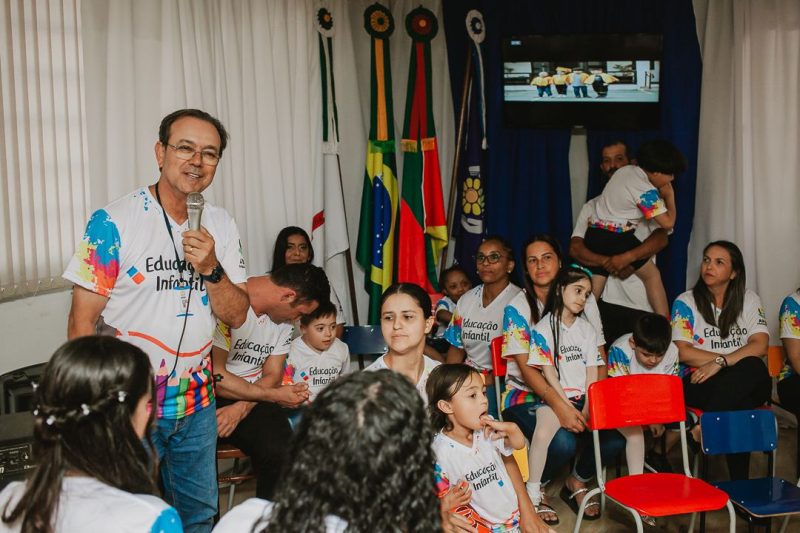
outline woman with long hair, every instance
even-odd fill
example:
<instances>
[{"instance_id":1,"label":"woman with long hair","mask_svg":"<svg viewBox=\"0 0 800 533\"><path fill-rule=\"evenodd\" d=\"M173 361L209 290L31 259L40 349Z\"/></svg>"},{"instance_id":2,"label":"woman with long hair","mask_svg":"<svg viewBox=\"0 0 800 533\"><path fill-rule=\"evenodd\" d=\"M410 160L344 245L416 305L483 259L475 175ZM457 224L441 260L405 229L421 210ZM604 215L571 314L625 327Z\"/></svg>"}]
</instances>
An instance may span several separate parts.
<instances>
[{"instance_id":1,"label":"woman with long hair","mask_svg":"<svg viewBox=\"0 0 800 533\"><path fill-rule=\"evenodd\" d=\"M45 367L35 394L33 455L38 465L28 481L11 483L0 495L3 531L54 533L70 531L100 532L183 531L176 511L154 495L157 491L154 455L148 432L153 420L153 374L149 359L139 348L112 337L88 336L71 340L58 349Z\"/></svg>"},{"instance_id":2,"label":"woman with long hair","mask_svg":"<svg viewBox=\"0 0 800 533\"><path fill-rule=\"evenodd\" d=\"M782 406L794 414L800 421L800 287L786 296L781 305L779 316L780 325L779 330L782 343L785 353L785 364L778 377L777 390L779 399ZM796 467L800 472L800 463Z\"/></svg>"},{"instance_id":3,"label":"woman with long hair","mask_svg":"<svg viewBox=\"0 0 800 533\"><path fill-rule=\"evenodd\" d=\"M513 251L510 244L504 238L495 235L486 237L480 245L476 254L476 266L481 283L461 296L457 304L444 337L450 345L446 358L447 363L466 363L476 368L484 375L489 399L489 413L493 416L498 417L499 408L496 404L490 346L492 339L502 335L502 325L504 309L522 290L512 282L512 274L515 264Z\"/></svg>"},{"instance_id":4,"label":"woman with long hair","mask_svg":"<svg viewBox=\"0 0 800 533\"><path fill-rule=\"evenodd\" d=\"M287 264L299 264L312 263L315 256L310 237L304 229L296 226L287 226L280 231L276 239L273 252L272 267L272 272ZM332 283L330 289L330 299L336 308L336 338L342 338L346 318L339 298Z\"/></svg>"},{"instance_id":5,"label":"woman with long hair","mask_svg":"<svg viewBox=\"0 0 800 533\"><path fill-rule=\"evenodd\" d=\"M280 488L274 503L256 499L250 499L226 514L215 529L215 533L252 532L284 532L288 531L365 533L374 531L431 532L442 530L440 511L435 491L432 444L433 434L420 396L408 379L396 372L380 370L350 374L329 385L308 408L298 428Z\"/></svg>"},{"instance_id":6,"label":"woman with long hair","mask_svg":"<svg viewBox=\"0 0 800 533\"><path fill-rule=\"evenodd\" d=\"M769 337L765 315L759 295L747 288L744 260L740 249L732 242L720 240L709 243L704 249L699 278L693 288L677 297L672 308L672 338L678 348L680 361L685 368L684 389L686 405L706 411L746 410L761 406L770 398L771 382L766 366L760 357L766 355ZM734 454L726 456L732 480L749 478L749 454ZM693 435L699 443L699 426L695 426Z\"/></svg>"}]
</instances>

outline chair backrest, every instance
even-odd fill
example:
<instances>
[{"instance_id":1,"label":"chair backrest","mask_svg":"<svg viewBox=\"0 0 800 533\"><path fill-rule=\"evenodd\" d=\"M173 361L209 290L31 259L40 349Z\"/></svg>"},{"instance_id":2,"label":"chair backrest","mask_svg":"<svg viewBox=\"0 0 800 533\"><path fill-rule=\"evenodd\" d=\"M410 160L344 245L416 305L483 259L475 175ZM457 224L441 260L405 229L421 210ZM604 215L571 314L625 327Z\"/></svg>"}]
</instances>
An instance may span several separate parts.
<instances>
[{"instance_id":1,"label":"chair backrest","mask_svg":"<svg viewBox=\"0 0 800 533\"><path fill-rule=\"evenodd\" d=\"M361 326L345 326L342 339L348 347L351 354L366 355L380 355L386 352L387 346L379 326L369 325L363 325Z\"/></svg>"},{"instance_id":2,"label":"chair backrest","mask_svg":"<svg viewBox=\"0 0 800 533\"><path fill-rule=\"evenodd\" d=\"M704 453L711 455L748 452L756 451L773 452L777 446L777 425L775 416L770 410L762 409L752 410L716 412L704 412L701 418L701 443Z\"/></svg>"},{"instance_id":3,"label":"chair backrest","mask_svg":"<svg viewBox=\"0 0 800 533\"><path fill-rule=\"evenodd\" d=\"M776 346L769 346L767 354L769 375L772 377L777 377L783 368L785 359L783 346L778 345Z\"/></svg>"},{"instance_id":4,"label":"chair backrest","mask_svg":"<svg viewBox=\"0 0 800 533\"><path fill-rule=\"evenodd\" d=\"M638 425L670 423L685 420L685 412L682 381L677 376L650 374L638 374L605 379L594 383L588 389L589 415L590 413L589 429L594 430L607 429Z\"/></svg>"},{"instance_id":5,"label":"chair backrest","mask_svg":"<svg viewBox=\"0 0 800 533\"><path fill-rule=\"evenodd\" d=\"M503 335L491 339L490 348L494 375L498 377L502 377L506 375L507 369L507 363L506 359L502 357L502 351Z\"/></svg>"}]
</instances>

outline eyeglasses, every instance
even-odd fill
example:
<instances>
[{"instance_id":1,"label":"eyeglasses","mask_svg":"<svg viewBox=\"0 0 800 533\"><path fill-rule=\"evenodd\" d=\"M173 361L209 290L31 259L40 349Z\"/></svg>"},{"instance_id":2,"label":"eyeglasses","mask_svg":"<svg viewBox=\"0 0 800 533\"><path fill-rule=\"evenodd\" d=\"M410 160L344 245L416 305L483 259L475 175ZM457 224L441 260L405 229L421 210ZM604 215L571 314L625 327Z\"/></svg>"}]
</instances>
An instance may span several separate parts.
<instances>
[{"instance_id":1,"label":"eyeglasses","mask_svg":"<svg viewBox=\"0 0 800 533\"><path fill-rule=\"evenodd\" d=\"M481 264L488 261L489 264L494 264L499 263L500 259L504 257L503 255L497 252L492 252L488 254L478 253L475 257L477 264Z\"/></svg>"},{"instance_id":2,"label":"eyeglasses","mask_svg":"<svg viewBox=\"0 0 800 533\"><path fill-rule=\"evenodd\" d=\"M213 151L207 150L195 150L192 146L186 145L180 145L176 146L168 143L166 145L174 150L177 157L183 160L192 160L196 154L200 154L202 163L209 166L216 166L220 159L220 155Z\"/></svg>"}]
</instances>

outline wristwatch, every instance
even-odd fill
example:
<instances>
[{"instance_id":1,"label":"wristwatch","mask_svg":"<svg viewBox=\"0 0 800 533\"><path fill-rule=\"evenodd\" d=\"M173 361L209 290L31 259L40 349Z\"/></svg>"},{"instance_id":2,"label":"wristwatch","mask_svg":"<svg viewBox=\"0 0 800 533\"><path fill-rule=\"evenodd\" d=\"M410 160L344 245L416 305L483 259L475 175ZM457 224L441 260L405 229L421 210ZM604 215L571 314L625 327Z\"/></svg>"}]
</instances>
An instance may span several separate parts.
<instances>
[{"instance_id":1,"label":"wristwatch","mask_svg":"<svg viewBox=\"0 0 800 533\"><path fill-rule=\"evenodd\" d=\"M210 274L206 275L200 275L202 280L208 283L217 283L221 280L224 273L224 270L219 261Z\"/></svg>"},{"instance_id":2,"label":"wristwatch","mask_svg":"<svg viewBox=\"0 0 800 533\"><path fill-rule=\"evenodd\" d=\"M722 355L718 355L714 360L714 362L723 368L726 368L728 365L727 359L723 356Z\"/></svg>"}]
</instances>

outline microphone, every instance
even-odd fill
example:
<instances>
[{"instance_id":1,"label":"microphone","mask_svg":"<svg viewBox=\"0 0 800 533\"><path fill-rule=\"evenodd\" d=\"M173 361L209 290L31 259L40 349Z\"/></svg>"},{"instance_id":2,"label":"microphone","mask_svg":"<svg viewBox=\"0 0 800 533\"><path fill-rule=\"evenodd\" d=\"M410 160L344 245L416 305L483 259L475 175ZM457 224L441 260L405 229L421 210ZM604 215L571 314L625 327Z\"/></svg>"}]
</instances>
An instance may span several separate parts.
<instances>
[{"instance_id":1,"label":"microphone","mask_svg":"<svg viewBox=\"0 0 800 533\"><path fill-rule=\"evenodd\" d=\"M189 230L200 230L200 225L201 217L204 205L204 199L201 193L197 192L192 192L188 194L186 201L189 225Z\"/></svg>"}]
</instances>

